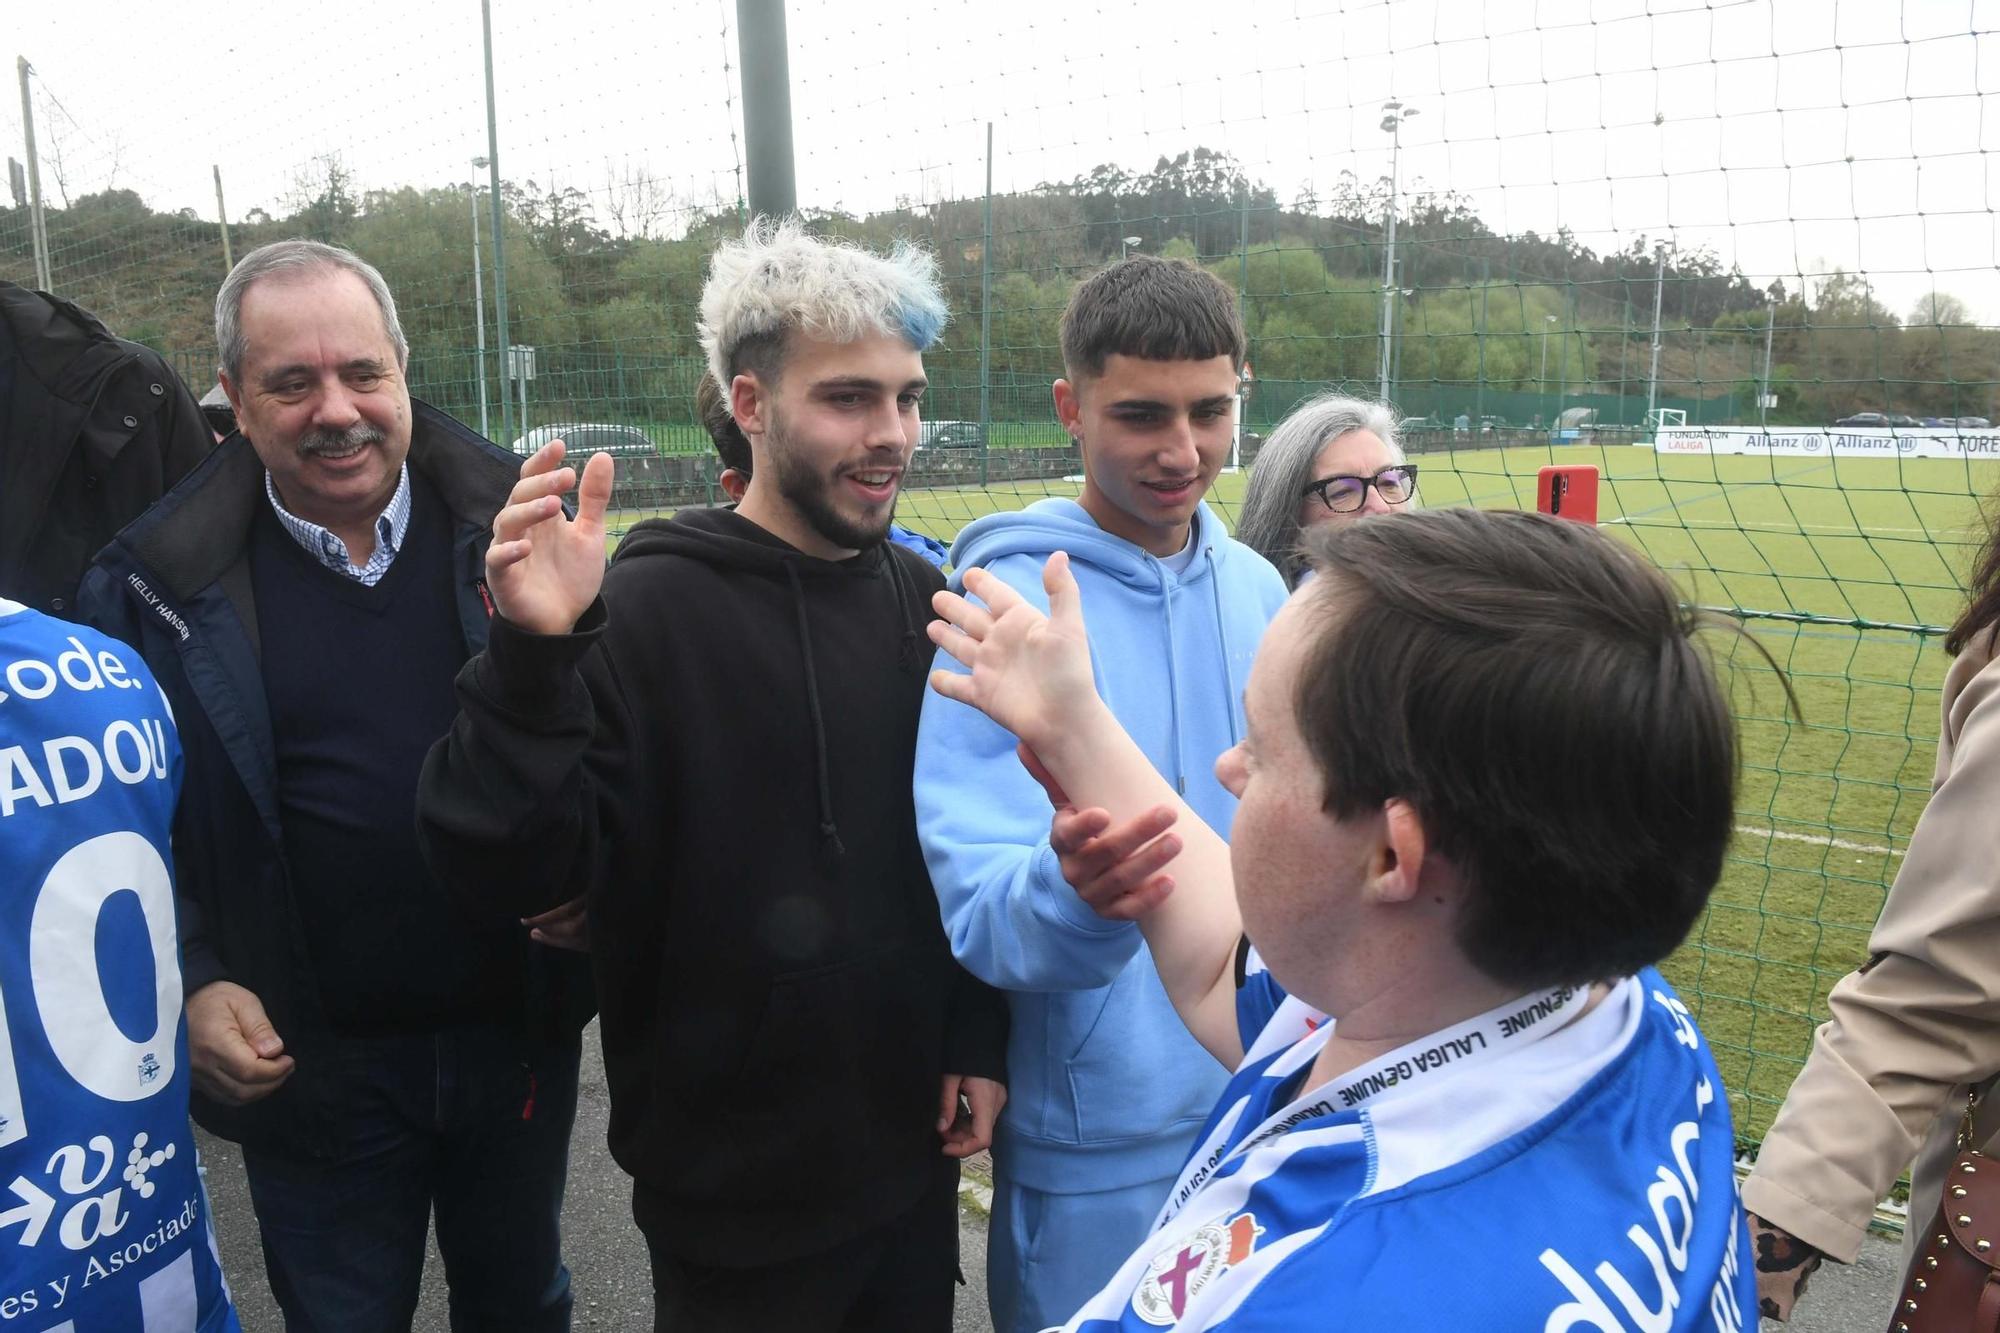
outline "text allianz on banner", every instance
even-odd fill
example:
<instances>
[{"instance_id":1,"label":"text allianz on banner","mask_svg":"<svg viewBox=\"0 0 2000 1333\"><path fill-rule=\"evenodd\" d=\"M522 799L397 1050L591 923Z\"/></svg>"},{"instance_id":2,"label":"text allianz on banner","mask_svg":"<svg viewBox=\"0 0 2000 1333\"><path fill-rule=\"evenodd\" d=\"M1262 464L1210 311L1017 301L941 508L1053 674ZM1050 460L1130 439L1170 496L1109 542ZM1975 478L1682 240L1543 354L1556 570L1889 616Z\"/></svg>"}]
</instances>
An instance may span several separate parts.
<instances>
[{"instance_id":1,"label":"text allianz on banner","mask_svg":"<svg viewBox=\"0 0 2000 1333\"><path fill-rule=\"evenodd\" d=\"M1830 456L1894 458L1972 459L2000 459L2000 431L1962 431L1950 428L1811 430L1721 427L1713 428L1679 428L1658 432L1652 444L1658 454Z\"/></svg>"}]
</instances>

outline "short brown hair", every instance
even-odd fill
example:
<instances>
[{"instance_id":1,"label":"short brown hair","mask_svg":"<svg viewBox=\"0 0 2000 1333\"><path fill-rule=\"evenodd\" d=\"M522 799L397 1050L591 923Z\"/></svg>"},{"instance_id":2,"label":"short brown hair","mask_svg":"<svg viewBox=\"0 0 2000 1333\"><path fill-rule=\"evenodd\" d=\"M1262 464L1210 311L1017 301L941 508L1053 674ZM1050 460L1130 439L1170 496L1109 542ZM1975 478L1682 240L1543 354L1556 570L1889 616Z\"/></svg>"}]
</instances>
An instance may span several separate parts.
<instances>
[{"instance_id":1,"label":"short brown hair","mask_svg":"<svg viewBox=\"0 0 2000 1333\"><path fill-rule=\"evenodd\" d=\"M1073 292L1060 323L1060 346L1067 374L1072 378L1101 376L1108 357L1119 354L1149 360L1206 360L1226 355L1240 372L1246 355L1246 336L1234 293L1214 275L1188 261L1138 255L1115 262L1082 281Z\"/></svg>"},{"instance_id":2,"label":"short brown hair","mask_svg":"<svg viewBox=\"0 0 2000 1333\"><path fill-rule=\"evenodd\" d=\"M1305 542L1319 581L1323 631L1305 653L1296 702L1301 732L1325 780L1325 809L1346 818L1400 797L1416 807L1432 846L1467 882L1456 942L1473 964L1493 979L1524 988L1622 977L1663 958L1685 938L1719 876L1734 824L1735 732L1728 696L1693 637L1710 619L1683 606L1668 579L1632 551L1588 527L1538 514L1444 509L1316 526Z\"/></svg>"},{"instance_id":3,"label":"short brown hair","mask_svg":"<svg viewBox=\"0 0 2000 1333\"><path fill-rule=\"evenodd\" d=\"M749 442L734 418L721 386L711 374L704 373L697 387L695 402L698 414L725 468L736 470L748 478L752 473L752 456Z\"/></svg>"}]
</instances>

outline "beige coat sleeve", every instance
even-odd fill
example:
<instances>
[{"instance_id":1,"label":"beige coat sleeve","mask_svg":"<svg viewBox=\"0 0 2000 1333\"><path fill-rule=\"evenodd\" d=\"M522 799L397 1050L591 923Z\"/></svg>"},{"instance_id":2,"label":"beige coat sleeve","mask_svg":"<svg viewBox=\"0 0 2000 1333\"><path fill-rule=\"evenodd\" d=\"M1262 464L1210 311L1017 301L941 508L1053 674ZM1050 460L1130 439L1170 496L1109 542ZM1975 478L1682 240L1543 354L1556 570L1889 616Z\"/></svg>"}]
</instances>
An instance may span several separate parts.
<instances>
[{"instance_id":1,"label":"beige coat sleeve","mask_svg":"<svg viewBox=\"0 0 2000 1333\"><path fill-rule=\"evenodd\" d=\"M1838 983L1829 997L1830 1020L1818 1029L1807 1064L1791 1088L1743 1189L1745 1207L1841 1262L1853 1262L1875 1207L1930 1135L1955 1131L1965 1086L2000 1071L2000 670L1983 640L1962 653L1945 680L1938 767L1933 796L1922 814L1872 935L1870 962ZM1920 1225L1937 1206L1935 1197L1910 1202Z\"/></svg>"}]
</instances>

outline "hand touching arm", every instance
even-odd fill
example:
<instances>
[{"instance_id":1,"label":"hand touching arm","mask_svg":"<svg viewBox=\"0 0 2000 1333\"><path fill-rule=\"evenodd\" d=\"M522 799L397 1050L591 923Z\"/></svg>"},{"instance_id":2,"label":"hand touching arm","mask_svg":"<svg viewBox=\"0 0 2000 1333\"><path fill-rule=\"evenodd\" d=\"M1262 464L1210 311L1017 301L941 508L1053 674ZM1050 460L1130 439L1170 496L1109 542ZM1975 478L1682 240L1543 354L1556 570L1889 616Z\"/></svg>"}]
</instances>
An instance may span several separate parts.
<instances>
[{"instance_id":1,"label":"hand touching arm","mask_svg":"<svg viewBox=\"0 0 2000 1333\"><path fill-rule=\"evenodd\" d=\"M1051 613L1046 617L999 580L978 569L967 573L966 589L986 602L986 609L948 591L937 594L933 604L942 618L928 627L932 640L970 673L933 672L932 685L940 694L979 709L1016 735L1040 763L1042 775L1082 813L1103 812L1064 831L1078 875L1091 882L1085 898L1101 916L1139 921L1168 995L1192 1033L1216 1058L1233 1067L1242 1053L1230 983L1230 957L1241 932L1226 843L1190 809L1123 730L1095 692L1079 592L1064 554L1056 553L1043 572ZM1169 859L1163 845L1137 863L1145 872L1101 878L1158 837L1166 822L1174 823L1177 852Z\"/></svg>"}]
</instances>

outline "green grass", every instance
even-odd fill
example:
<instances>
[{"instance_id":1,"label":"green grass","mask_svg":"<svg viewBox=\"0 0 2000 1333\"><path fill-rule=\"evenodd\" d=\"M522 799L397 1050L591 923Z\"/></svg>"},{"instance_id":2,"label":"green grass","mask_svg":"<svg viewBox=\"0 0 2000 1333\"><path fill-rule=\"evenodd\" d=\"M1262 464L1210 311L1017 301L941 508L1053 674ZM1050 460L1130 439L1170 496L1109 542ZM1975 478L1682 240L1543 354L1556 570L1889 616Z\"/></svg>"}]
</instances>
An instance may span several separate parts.
<instances>
[{"instance_id":1,"label":"green grass","mask_svg":"<svg viewBox=\"0 0 2000 1333\"><path fill-rule=\"evenodd\" d=\"M1947 662L1934 637L1896 626L1947 625L1958 609L1978 519L1977 498L2000 479L1976 465L1932 460L1682 457L1634 447L1567 446L1420 454L1420 499L1427 506L1532 507L1537 468L1548 463L1593 463L1603 472L1599 520L1670 573L1693 603L1729 609L1789 675L1805 717L1789 718L1782 686L1752 645L1732 635L1712 638L1736 705L1744 745L1738 835L1705 917L1663 970L1697 1009L1729 1088L1739 1136L1753 1143L1761 1136L1805 1056L1831 986L1866 957L1866 939L1929 791L1938 719L1938 690ZM1057 494L1075 495L1075 483L911 491L901 499L900 521L948 542L971 519ZM1226 518L1240 505L1246 477L1225 474L1210 497ZM1767 613L1803 613L1821 620L1804 624L1766 618Z\"/></svg>"}]
</instances>

